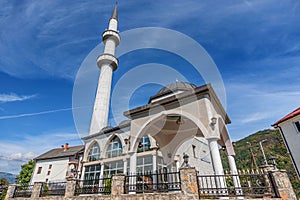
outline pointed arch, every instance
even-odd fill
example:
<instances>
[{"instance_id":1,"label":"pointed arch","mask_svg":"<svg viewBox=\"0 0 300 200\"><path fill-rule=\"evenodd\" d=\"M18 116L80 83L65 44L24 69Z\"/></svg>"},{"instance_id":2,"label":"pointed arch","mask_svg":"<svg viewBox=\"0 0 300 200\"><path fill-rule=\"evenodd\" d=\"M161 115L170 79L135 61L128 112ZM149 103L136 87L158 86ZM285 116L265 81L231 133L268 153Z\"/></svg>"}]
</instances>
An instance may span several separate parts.
<instances>
[{"instance_id":1,"label":"pointed arch","mask_svg":"<svg viewBox=\"0 0 300 200\"><path fill-rule=\"evenodd\" d=\"M116 134L112 134L107 140L102 156L106 158L110 158L115 157L122 155L123 151L123 147L125 146L125 143L121 135Z\"/></svg>"},{"instance_id":2,"label":"pointed arch","mask_svg":"<svg viewBox=\"0 0 300 200\"><path fill-rule=\"evenodd\" d=\"M96 140L94 140L89 146L87 152L87 156L86 160L90 162L93 161L100 160L101 156L100 157L101 151L100 146Z\"/></svg>"},{"instance_id":3,"label":"pointed arch","mask_svg":"<svg viewBox=\"0 0 300 200\"><path fill-rule=\"evenodd\" d=\"M228 130L226 126L225 122L221 116L219 116L217 117L218 121L218 127L220 135L221 140L220 142L222 146L223 144L226 148L227 154L230 155L235 155L235 153L232 142L229 135Z\"/></svg>"}]
</instances>

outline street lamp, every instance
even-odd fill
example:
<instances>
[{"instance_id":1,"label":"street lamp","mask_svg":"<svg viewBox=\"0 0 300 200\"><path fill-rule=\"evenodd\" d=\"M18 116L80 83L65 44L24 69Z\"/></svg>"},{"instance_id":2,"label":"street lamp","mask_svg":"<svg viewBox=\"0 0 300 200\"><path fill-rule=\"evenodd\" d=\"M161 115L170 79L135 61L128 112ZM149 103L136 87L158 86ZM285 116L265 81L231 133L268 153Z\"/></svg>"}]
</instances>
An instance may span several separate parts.
<instances>
[{"instance_id":1,"label":"street lamp","mask_svg":"<svg viewBox=\"0 0 300 200\"><path fill-rule=\"evenodd\" d=\"M188 162L189 156L188 155L184 153L183 157L184 161L184 167L188 168L189 166Z\"/></svg>"},{"instance_id":2,"label":"street lamp","mask_svg":"<svg viewBox=\"0 0 300 200\"><path fill-rule=\"evenodd\" d=\"M268 164L264 150L262 144L263 142L267 141L267 139L263 139L265 140L262 140L259 142L261 150L263 154L264 162L267 167Z\"/></svg>"},{"instance_id":3,"label":"street lamp","mask_svg":"<svg viewBox=\"0 0 300 200\"><path fill-rule=\"evenodd\" d=\"M273 158L272 154L269 159L272 163L274 167L274 170L278 170L276 165L276 161L274 156Z\"/></svg>"}]
</instances>

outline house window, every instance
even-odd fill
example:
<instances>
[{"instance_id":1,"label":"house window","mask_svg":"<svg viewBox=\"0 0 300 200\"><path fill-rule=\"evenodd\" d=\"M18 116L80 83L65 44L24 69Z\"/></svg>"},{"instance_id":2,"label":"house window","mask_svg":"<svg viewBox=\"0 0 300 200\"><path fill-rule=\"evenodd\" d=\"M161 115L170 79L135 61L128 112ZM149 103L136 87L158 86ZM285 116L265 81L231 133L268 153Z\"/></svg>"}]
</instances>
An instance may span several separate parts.
<instances>
[{"instance_id":1,"label":"house window","mask_svg":"<svg viewBox=\"0 0 300 200\"><path fill-rule=\"evenodd\" d=\"M42 168L43 167L39 167L37 173L37 174L41 174Z\"/></svg>"},{"instance_id":2,"label":"house window","mask_svg":"<svg viewBox=\"0 0 300 200\"><path fill-rule=\"evenodd\" d=\"M122 145L120 140L116 135L111 141L109 144L107 151L107 158L111 158L121 156L122 152Z\"/></svg>"},{"instance_id":3,"label":"house window","mask_svg":"<svg viewBox=\"0 0 300 200\"><path fill-rule=\"evenodd\" d=\"M138 148L137 149L137 153L148 151L150 150L150 146L151 146L149 137L147 136L145 136L141 138L139 142Z\"/></svg>"},{"instance_id":4,"label":"house window","mask_svg":"<svg viewBox=\"0 0 300 200\"><path fill-rule=\"evenodd\" d=\"M52 168L52 164L50 164L48 169L51 169Z\"/></svg>"},{"instance_id":5,"label":"house window","mask_svg":"<svg viewBox=\"0 0 300 200\"><path fill-rule=\"evenodd\" d=\"M194 158L196 158L196 151L195 153L196 146L194 145L192 145L192 149Z\"/></svg>"},{"instance_id":6,"label":"house window","mask_svg":"<svg viewBox=\"0 0 300 200\"><path fill-rule=\"evenodd\" d=\"M152 156L148 156L138 157L137 160L137 166L136 168L137 172L145 174L143 173L148 172L152 172L153 170L153 156L151 155Z\"/></svg>"},{"instance_id":7,"label":"house window","mask_svg":"<svg viewBox=\"0 0 300 200\"><path fill-rule=\"evenodd\" d=\"M50 171L49 172L48 170L47 175L50 175Z\"/></svg>"},{"instance_id":8,"label":"house window","mask_svg":"<svg viewBox=\"0 0 300 200\"><path fill-rule=\"evenodd\" d=\"M104 175L105 177L109 177L114 174L122 174L124 170L124 164L122 160L120 160L118 161L106 163L104 163Z\"/></svg>"},{"instance_id":9,"label":"house window","mask_svg":"<svg viewBox=\"0 0 300 200\"><path fill-rule=\"evenodd\" d=\"M100 148L97 142L95 143L94 143L92 147L90 149L88 156L88 161L95 161L100 159Z\"/></svg>"},{"instance_id":10,"label":"house window","mask_svg":"<svg viewBox=\"0 0 300 200\"><path fill-rule=\"evenodd\" d=\"M87 166L85 168L84 180L98 180L100 177L100 171L101 167L98 163L97 165L93 165Z\"/></svg>"},{"instance_id":11,"label":"house window","mask_svg":"<svg viewBox=\"0 0 300 200\"><path fill-rule=\"evenodd\" d=\"M300 131L300 121L297 121L294 123L296 128L299 133Z\"/></svg>"}]
</instances>

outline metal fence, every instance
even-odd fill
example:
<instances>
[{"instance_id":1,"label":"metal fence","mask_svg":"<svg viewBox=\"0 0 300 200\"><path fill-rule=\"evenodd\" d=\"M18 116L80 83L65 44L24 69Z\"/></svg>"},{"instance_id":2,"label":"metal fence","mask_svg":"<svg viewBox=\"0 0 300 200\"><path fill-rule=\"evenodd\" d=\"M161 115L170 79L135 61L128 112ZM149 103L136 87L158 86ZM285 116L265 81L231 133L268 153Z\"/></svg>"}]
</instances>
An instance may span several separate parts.
<instances>
[{"instance_id":1,"label":"metal fence","mask_svg":"<svg viewBox=\"0 0 300 200\"><path fill-rule=\"evenodd\" d=\"M24 197L26 198L31 197L32 192L33 188L33 185L17 185L13 196L14 198L19 197Z\"/></svg>"},{"instance_id":2,"label":"metal fence","mask_svg":"<svg viewBox=\"0 0 300 200\"><path fill-rule=\"evenodd\" d=\"M65 194L66 186L66 182L51 182L47 183L43 183L41 189L40 195L41 197L50 196L64 196Z\"/></svg>"},{"instance_id":3,"label":"metal fence","mask_svg":"<svg viewBox=\"0 0 300 200\"><path fill-rule=\"evenodd\" d=\"M77 180L76 182L75 191L75 195L86 194L102 194L107 195L111 194L111 177L106 178L97 179L89 180Z\"/></svg>"},{"instance_id":4,"label":"metal fence","mask_svg":"<svg viewBox=\"0 0 300 200\"><path fill-rule=\"evenodd\" d=\"M132 193L130 192L137 193L143 193L162 192L177 191L181 191L181 187L180 174L179 172L159 172L155 173L149 172L145 172L147 173L127 174L125 177L125 182L124 187L125 194Z\"/></svg>"},{"instance_id":5,"label":"metal fence","mask_svg":"<svg viewBox=\"0 0 300 200\"><path fill-rule=\"evenodd\" d=\"M199 192L199 198L222 197L237 197L239 196L255 198L268 197L276 197L275 193L268 174L265 174L258 172L255 173L241 174L212 175L197 175L198 186Z\"/></svg>"}]
</instances>

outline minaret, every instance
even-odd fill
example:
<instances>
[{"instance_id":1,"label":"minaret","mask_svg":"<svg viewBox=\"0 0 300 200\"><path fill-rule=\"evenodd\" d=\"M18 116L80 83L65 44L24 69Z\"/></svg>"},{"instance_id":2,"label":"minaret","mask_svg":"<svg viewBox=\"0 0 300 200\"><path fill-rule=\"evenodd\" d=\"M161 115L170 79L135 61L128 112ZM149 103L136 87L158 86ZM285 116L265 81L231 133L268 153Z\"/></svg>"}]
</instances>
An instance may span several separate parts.
<instances>
[{"instance_id":1,"label":"minaret","mask_svg":"<svg viewBox=\"0 0 300 200\"><path fill-rule=\"evenodd\" d=\"M100 74L96 96L94 106L90 128L90 135L99 132L103 128L107 126L109 110L110 98L112 77L112 73L117 69L118 65L118 59L114 56L115 52L116 46L118 46L120 42L120 36L117 29L118 23L117 4L116 4L109 22L109 28L103 32L102 37L103 42L105 46L104 49L104 53L98 56L97 60L97 64L100 69Z\"/></svg>"}]
</instances>

